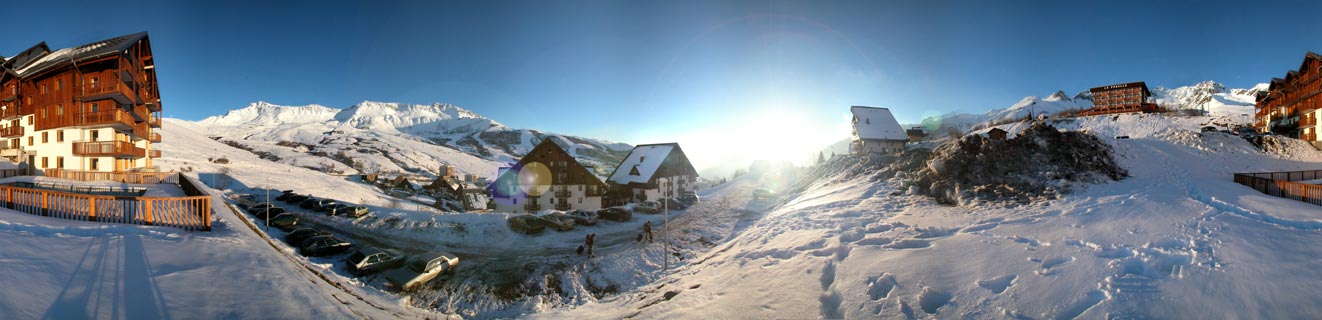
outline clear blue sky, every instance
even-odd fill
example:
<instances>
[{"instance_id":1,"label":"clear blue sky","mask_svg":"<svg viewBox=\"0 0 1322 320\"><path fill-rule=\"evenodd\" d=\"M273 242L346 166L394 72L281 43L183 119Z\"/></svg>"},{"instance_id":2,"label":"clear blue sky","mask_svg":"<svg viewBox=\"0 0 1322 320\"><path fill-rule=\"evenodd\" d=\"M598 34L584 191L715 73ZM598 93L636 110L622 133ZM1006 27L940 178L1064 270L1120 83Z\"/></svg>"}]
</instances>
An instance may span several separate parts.
<instances>
[{"instance_id":1,"label":"clear blue sky","mask_svg":"<svg viewBox=\"0 0 1322 320\"><path fill-rule=\"evenodd\" d=\"M1305 16L1322 12L1316 2L1270 3L1246 2L914 1L820 2L816 1L570 1L357 2L351 1L276 2L120 2L58 8L46 2L25 1L6 9L6 35L0 41L0 54L10 56L42 40L58 48L144 30L151 33L166 116L196 120L262 100L280 104L319 104L342 108L364 100L456 104L517 128L530 128L633 143L675 141L729 133L716 127L838 134L849 105L889 106L903 123L915 123L925 115L953 112L978 112L1007 106L1028 95L1044 96L1059 89L1072 93L1105 84L1143 80L1154 86L1179 86L1212 79L1233 87L1248 87L1296 68L1307 50L1322 51L1322 23ZM762 117L770 110L781 116Z\"/></svg>"}]
</instances>

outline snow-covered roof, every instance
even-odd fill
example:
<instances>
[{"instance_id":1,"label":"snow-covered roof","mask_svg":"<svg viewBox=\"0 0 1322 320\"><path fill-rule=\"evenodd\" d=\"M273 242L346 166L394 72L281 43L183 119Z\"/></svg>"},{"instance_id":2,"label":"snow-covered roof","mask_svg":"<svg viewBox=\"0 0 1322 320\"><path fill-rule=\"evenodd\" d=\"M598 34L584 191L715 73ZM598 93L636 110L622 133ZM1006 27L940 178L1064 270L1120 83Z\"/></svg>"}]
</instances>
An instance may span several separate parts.
<instances>
[{"instance_id":1,"label":"snow-covered roof","mask_svg":"<svg viewBox=\"0 0 1322 320\"><path fill-rule=\"evenodd\" d=\"M660 144L642 145L636 146L614 171L607 181L619 184L638 183L647 183L670 154L678 145L674 143Z\"/></svg>"},{"instance_id":2,"label":"snow-covered roof","mask_svg":"<svg viewBox=\"0 0 1322 320\"><path fill-rule=\"evenodd\" d=\"M24 63L12 66L20 76L28 76L65 63L70 63L76 60L95 58L110 54L115 54L134 45L140 40L147 37L147 32L140 32L99 41L72 48L60 49Z\"/></svg>"},{"instance_id":3,"label":"snow-covered roof","mask_svg":"<svg viewBox=\"0 0 1322 320\"><path fill-rule=\"evenodd\" d=\"M904 130L898 122L887 108L881 108L858 106L854 106L850 108L854 118L853 123L856 135L861 139L900 140L907 140L907 136Z\"/></svg>"}]
</instances>

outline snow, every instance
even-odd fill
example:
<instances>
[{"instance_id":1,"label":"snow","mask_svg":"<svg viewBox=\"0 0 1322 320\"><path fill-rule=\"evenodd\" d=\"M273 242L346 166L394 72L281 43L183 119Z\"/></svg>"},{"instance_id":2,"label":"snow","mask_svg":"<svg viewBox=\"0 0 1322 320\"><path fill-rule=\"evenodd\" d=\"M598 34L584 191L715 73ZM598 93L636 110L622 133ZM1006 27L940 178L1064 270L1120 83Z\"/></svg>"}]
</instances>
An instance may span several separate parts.
<instances>
[{"instance_id":1,"label":"snow","mask_svg":"<svg viewBox=\"0 0 1322 320\"><path fill-rule=\"evenodd\" d=\"M904 130L887 108L880 108L855 106L850 109L854 118L853 125L857 136L862 139L903 140L907 140L907 136Z\"/></svg>"},{"instance_id":2,"label":"snow","mask_svg":"<svg viewBox=\"0 0 1322 320\"><path fill-rule=\"evenodd\" d=\"M641 183L646 183L652 178L656 171L670 154L676 145L671 144L659 144L655 145L642 145L635 147L625 159L614 171L608 180L618 184ZM639 175L630 175L632 169L637 167Z\"/></svg>"}]
</instances>

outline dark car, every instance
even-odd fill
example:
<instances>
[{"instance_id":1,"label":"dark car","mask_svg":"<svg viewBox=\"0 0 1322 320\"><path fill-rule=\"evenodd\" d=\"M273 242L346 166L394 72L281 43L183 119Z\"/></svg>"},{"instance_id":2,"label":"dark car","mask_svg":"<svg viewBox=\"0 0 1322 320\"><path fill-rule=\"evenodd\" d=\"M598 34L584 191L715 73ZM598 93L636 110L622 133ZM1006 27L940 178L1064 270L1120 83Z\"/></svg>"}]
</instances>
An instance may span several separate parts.
<instances>
[{"instance_id":1,"label":"dark car","mask_svg":"<svg viewBox=\"0 0 1322 320\"><path fill-rule=\"evenodd\" d=\"M597 211L597 214L600 219L621 222L626 222L632 219L632 212L622 207L612 207Z\"/></svg>"},{"instance_id":2,"label":"dark car","mask_svg":"<svg viewBox=\"0 0 1322 320\"><path fill-rule=\"evenodd\" d=\"M680 196L676 198L681 201L690 206L700 202L700 198L696 192L690 191L684 191L686 192L681 192Z\"/></svg>"},{"instance_id":3,"label":"dark car","mask_svg":"<svg viewBox=\"0 0 1322 320\"><path fill-rule=\"evenodd\" d=\"M335 203L328 206L324 207L324 211L326 214L331 216L348 214L346 213L351 210L352 206L348 204L340 203Z\"/></svg>"},{"instance_id":4,"label":"dark car","mask_svg":"<svg viewBox=\"0 0 1322 320\"><path fill-rule=\"evenodd\" d=\"M313 237L325 235L330 235L330 233L312 228L298 228L288 233L285 237L286 242L292 245L299 245L306 240Z\"/></svg>"},{"instance_id":5,"label":"dark car","mask_svg":"<svg viewBox=\"0 0 1322 320\"><path fill-rule=\"evenodd\" d=\"M546 228L546 227L542 219L532 215L521 215L508 218L507 222L512 231L525 234L537 234L543 232Z\"/></svg>"},{"instance_id":6,"label":"dark car","mask_svg":"<svg viewBox=\"0 0 1322 320\"><path fill-rule=\"evenodd\" d=\"M320 199L314 202L311 209L320 212L325 212L328 206L336 204L336 201L331 199Z\"/></svg>"},{"instance_id":7,"label":"dark car","mask_svg":"<svg viewBox=\"0 0 1322 320\"><path fill-rule=\"evenodd\" d=\"M573 219L576 225L596 225L599 218L596 212L591 211L587 210L579 209L566 213L566 215Z\"/></svg>"},{"instance_id":8,"label":"dark car","mask_svg":"<svg viewBox=\"0 0 1322 320\"><path fill-rule=\"evenodd\" d=\"M1215 132L1217 131L1216 127L1212 126L1205 126L1201 128L1201 132Z\"/></svg>"},{"instance_id":9,"label":"dark car","mask_svg":"<svg viewBox=\"0 0 1322 320\"><path fill-rule=\"evenodd\" d=\"M342 253L348 250L353 245L346 241L336 238L332 235L324 235L310 238L303 241L299 247L300 253L306 256L327 256Z\"/></svg>"},{"instance_id":10,"label":"dark car","mask_svg":"<svg viewBox=\"0 0 1322 320\"><path fill-rule=\"evenodd\" d=\"M305 200L309 198L309 196L305 195L298 194L294 194L282 200L288 203L295 204L300 203Z\"/></svg>"},{"instance_id":11,"label":"dark car","mask_svg":"<svg viewBox=\"0 0 1322 320\"><path fill-rule=\"evenodd\" d=\"M665 198L661 201L665 201L664 202L662 209L675 210L682 210L687 209L689 205L675 198Z\"/></svg>"},{"instance_id":12,"label":"dark car","mask_svg":"<svg viewBox=\"0 0 1322 320\"><path fill-rule=\"evenodd\" d=\"M283 213L273 216L268 223L270 225L286 231L291 230L297 225L298 221L298 217L290 213Z\"/></svg>"},{"instance_id":13,"label":"dark car","mask_svg":"<svg viewBox=\"0 0 1322 320\"><path fill-rule=\"evenodd\" d=\"M274 200L280 201L284 201L290 197L296 195L293 191L294 190L285 190L281 192L281 194L275 197Z\"/></svg>"},{"instance_id":14,"label":"dark car","mask_svg":"<svg viewBox=\"0 0 1322 320\"><path fill-rule=\"evenodd\" d=\"M396 251L374 247L365 247L357 250L346 258L346 267L350 273L359 276L366 274L378 272L399 267L404 263L406 257L402 254Z\"/></svg>"},{"instance_id":15,"label":"dark car","mask_svg":"<svg viewBox=\"0 0 1322 320\"><path fill-rule=\"evenodd\" d=\"M272 206L272 208L269 208L257 210L253 210L253 215L260 220L266 220L271 217L280 216L280 214L284 214L284 208L279 208L279 206Z\"/></svg>"},{"instance_id":16,"label":"dark car","mask_svg":"<svg viewBox=\"0 0 1322 320\"><path fill-rule=\"evenodd\" d=\"M311 210L317 202L321 200L317 198L309 196L308 198L298 203L298 206L301 208Z\"/></svg>"}]
</instances>

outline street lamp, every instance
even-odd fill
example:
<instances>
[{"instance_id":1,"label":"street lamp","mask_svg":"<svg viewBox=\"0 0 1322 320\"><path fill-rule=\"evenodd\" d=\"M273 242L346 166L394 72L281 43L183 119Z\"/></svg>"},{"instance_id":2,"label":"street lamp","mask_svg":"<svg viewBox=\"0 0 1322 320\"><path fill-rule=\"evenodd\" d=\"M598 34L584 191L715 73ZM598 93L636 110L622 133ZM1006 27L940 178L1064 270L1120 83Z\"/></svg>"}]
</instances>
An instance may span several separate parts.
<instances>
[{"instance_id":1,"label":"street lamp","mask_svg":"<svg viewBox=\"0 0 1322 320\"><path fill-rule=\"evenodd\" d=\"M267 205L264 213L263 213L265 225L265 230L269 235L269 230L270 210L272 205L270 202L270 197L271 185L270 181L271 179L267 176L266 181L267 188L266 189L267 200L266 203Z\"/></svg>"}]
</instances>

